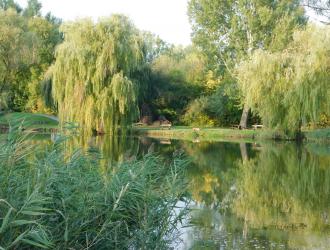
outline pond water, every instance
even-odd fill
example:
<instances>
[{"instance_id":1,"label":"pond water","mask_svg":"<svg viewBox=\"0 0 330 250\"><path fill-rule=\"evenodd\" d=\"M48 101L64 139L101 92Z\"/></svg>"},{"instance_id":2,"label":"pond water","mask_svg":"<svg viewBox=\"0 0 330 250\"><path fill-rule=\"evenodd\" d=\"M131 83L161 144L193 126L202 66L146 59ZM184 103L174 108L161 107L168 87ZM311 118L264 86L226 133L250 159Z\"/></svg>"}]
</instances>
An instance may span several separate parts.
<instances>
[{"instance_id":1,"label":"pond water","mask_svg":"<svg viewBox=\"0 0 330 250\"><path fill-rule=\"evenodd\" d=\"M189 184L187 198L191 211L180 230L181 234L181 242L172 248L177 249L330 249L330 144L306 144L300 145L290 142L269 142L256 143L234 142L198 142L163 140L158 140L147 138L129 138L124 141L118 138L97 137L87 140L76 138L74 144L84 145L87 150L100 150L104 156L104 161L113 163L132 160L148 153L158 154L166 159L170 159L175 155L186 155L191 161L187 170L187 178Z\"/></svg>"}]
</instances>

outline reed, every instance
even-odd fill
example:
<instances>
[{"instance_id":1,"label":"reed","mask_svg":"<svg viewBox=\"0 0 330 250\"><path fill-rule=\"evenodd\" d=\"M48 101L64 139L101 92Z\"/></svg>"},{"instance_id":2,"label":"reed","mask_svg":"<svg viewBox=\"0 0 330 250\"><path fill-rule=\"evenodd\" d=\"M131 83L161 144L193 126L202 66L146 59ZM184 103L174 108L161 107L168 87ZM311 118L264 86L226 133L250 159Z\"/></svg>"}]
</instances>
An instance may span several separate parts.
<instances>
[{"instance_id":1,"label":"reed","mask_svg":"<svg viewBox=\"0 0 330 250\"><path fill-rule=\"evenodd\" d=\"M186 207L176 210L176 205L184 197L186 190L186 182L184 178L184 172L188 162L182 156L172 160L171 164L165 163L159 156L147 155L142 159L120 164L116 167L110 166L106 169L99 167L100 156L94 153L86 153L78 149L68 156L62 138L53 143L41 147L33 145L20 134L13 132L1 139L0 151L0 249L29 249L34 248L57 249L166 249L178 239L178 232L177 228L187 211Z\"/></svg>"}]
</instances>

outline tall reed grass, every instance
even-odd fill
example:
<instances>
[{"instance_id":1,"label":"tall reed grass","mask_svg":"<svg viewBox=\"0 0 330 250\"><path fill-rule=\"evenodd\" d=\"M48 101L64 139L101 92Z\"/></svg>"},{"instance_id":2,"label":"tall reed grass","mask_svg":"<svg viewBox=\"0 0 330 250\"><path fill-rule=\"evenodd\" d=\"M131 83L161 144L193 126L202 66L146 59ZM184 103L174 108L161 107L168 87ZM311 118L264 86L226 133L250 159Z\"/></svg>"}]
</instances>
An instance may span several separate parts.
<instances>
[{"instance_id":1,"label":"tall reed grass","mask_svg":"<svg viewBox=\"0 0 330 250\"><path fill-rule=\"evenodd\" d=\"M170 165L164 163L161 158L151 155L146 155L143 159L120 164L116 167L110 167L105 170L99 167L99 156L92 153L86 153L78 149L68 156L62 138L48 145L39 146L34 145L21 134L13 132L3 137L0 143L0 249L166 249L177 240L178 233L177 227L188 209L175 209L177 203L184 198L186 190L186 183L184 174L188 161L181 157L174 159Z\"/></svg>"}]
</instances>

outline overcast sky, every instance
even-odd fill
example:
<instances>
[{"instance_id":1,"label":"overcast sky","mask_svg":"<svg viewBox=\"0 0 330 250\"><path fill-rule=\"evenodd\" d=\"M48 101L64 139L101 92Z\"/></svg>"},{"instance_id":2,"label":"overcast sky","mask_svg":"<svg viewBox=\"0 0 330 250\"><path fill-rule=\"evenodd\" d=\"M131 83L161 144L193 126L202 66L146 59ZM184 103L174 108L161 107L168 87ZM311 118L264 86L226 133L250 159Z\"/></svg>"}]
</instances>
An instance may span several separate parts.
<instances>
[{"instance_id":1,"label":"overcast sky","mask_svg":"<svg viewBox=\"0 0 330 250\"><path fill-rule=\"evenodd\" d=\"M91 17L96 20L100 17L111 15L113 13L122 13L128 15L134 22L139 29L150 31L158 35L164 40L171 43L178 44L187 45L191 43L190 36L191 30L188 19L187 12L187 4L188 0L39 0L43 6L42 13L52 12L56 16L65 20L73 20L78 17ZM21 6L25 7L27 3L27 0L16 0Z\"/></svg>"}]
</instances>

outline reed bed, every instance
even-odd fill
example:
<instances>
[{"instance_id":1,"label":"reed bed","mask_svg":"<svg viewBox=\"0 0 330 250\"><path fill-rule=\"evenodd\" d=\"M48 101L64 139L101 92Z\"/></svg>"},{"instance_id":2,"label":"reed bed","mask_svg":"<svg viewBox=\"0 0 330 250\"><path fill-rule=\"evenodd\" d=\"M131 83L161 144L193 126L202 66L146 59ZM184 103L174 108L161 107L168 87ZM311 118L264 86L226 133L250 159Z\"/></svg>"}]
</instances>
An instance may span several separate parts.
<instances>
[{"instance_id":1,"label":"reed bed","mask_svg":"<svg viewBox=\"0 0 330 250\"><path fill-rule=\"evenodd\" d=\"M142 159L120 164L116 167L100 168L99 161L101 156L93 152L87 153L78 149L68 155L63 138L59 138L56 142L41 146L34 145L21 134L13 132L3 137L0 143L0 249L166 249L173 245L178 239L178 226L187 212L186 206L177 210L176 206L186 193L186 183L184 174L188 161L178 155L170 164L164 162L159 156L147 155Z\"/></svg>"}]
</instances>

